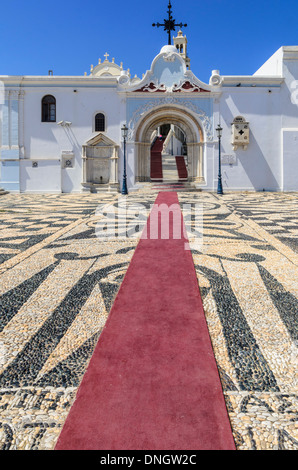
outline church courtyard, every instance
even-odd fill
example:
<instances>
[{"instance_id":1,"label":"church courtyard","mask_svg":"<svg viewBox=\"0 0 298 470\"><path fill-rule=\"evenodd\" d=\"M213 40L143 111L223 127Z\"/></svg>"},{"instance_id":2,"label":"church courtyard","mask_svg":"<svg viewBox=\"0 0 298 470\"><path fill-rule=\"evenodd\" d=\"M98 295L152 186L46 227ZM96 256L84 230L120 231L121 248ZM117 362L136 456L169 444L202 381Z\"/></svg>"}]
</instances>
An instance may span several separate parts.
<instances>
[{"instance_id":1,"label":"church courtyard","mask_svg":"<svg viewBox=\"0 0 298 470\"><path fill-rule=\"evenodd\" d=\"M59 194L4 194L0 196L0 289L1 293L0 338L0 450L50 450L54 449L96 346L101 340L101 334L138 244L148 216L159 191L148 187L124 196L109 193ZM298 280L298 193L230 192L220 196L213 192L195 191L178 191L177 195L189 236L189 245L203 304L204 312L236 450L298 450L297 409L297 346ZM196 230L192 232L193 208L200 214ZM134 280L146 290L146 279L139 278ZM115 216L116 228L106 222L111 215ZM160 329L165 328L161 312ZM187 292L180 291L181 298L187 297Z\"/></svg>"}]
</instances>

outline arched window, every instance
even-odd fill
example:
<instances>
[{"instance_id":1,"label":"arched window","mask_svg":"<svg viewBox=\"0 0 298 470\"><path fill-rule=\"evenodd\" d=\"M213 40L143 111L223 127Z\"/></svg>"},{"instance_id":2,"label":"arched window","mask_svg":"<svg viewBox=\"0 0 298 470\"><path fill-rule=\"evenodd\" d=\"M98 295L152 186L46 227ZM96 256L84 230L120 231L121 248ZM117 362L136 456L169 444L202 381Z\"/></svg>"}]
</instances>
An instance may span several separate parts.
<instances>
[{"instance_id":1,"label":"arched window","mask_svg":"<svg viewBox=\"0 0 298 470\"><path fill-rule=\"evenodd\" d=\"M56 100L54 96L50 95L47 95L43 97L42 102L42 122L55 122L56 120Z\"/></svg>"},{"instance_id":2,"label":"arched window","mask_svg":"<svg viewBox=\"0 0 298 470\"><path fill-rule=\"evenodd\" d=\"M105 130L105 118L104 114L100 113L97 113L95 117L95 132L104 132Z\"/></svg>"}]
</instances>

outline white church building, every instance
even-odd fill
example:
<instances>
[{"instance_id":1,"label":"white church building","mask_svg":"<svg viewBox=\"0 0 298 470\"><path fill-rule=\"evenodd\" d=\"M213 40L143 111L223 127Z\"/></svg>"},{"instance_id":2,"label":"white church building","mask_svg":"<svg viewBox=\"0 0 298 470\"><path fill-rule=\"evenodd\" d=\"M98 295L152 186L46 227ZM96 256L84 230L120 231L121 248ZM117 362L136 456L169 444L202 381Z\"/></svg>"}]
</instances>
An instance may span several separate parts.
<instances>
[{"instance_id":1,"label":"white church building","mask_svg":"<svg viewBox=\"0 0 298 470\"><path fill-rule=\"evenodd\" d=\"M0 76L1 91L0 154L0 187L11 192L76 192L121 191L125 163L128 192L144 186L171 180L183 182L191 187L209 191L216 191L220 152L223 192L240 190L257 191L298 191L298 46L283 46L251 76L222 76L218 70L213 70L208 83L204 83L192 73L187 50L187 39L180 30L173 39L173 45L165 45L154 58L150 68L141 78L131 76L129 70L125 70L106 54L90 72L81 76L55 76L50 72L45 76ZM222 129L220 145L216 129L219 124ZM127 135L124 141L122 127L127 126ZM183 171L178 170L178 160Z\"/></svg>"}]
</instances>

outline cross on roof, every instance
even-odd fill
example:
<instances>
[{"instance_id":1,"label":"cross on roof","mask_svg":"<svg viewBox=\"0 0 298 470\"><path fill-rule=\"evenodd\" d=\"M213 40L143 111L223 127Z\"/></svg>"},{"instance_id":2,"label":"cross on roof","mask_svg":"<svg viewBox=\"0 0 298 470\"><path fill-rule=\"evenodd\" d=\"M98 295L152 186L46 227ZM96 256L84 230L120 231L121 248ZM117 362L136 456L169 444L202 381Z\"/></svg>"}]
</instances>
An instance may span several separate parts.
<instances>
[{"instance_id":1,"label":"cross on roof","mask_svg":"<svg viewBox=\"0 0 298 470\"><path fill-rule=\"evenodd\" d=\"M104 53L105 60L109 60L107 59L109 56L109 55L107 52L105 55Z\"/></svg>"},{"instance_id":2,"label":"cross on roof","mask_svg":"<svg viewBox=\"0 0 298 470\"><path fill-rule=\"evenodd\" d=\"M171 45L171 31L175 31L175 27L178 26L181 28L181 27L185 27L188 25L186 24L181 24L183 23L176 24L175 21L176 21L172 16L172 9L171 11L172 6L170 1L169 0L168 9L168 19L164 19L164 23L163 24L157 23L153 23L152 26L158 26L156 27L164 26L164 31L167 31L168 35L168 45Z\"/></svg>"}]
</instances>

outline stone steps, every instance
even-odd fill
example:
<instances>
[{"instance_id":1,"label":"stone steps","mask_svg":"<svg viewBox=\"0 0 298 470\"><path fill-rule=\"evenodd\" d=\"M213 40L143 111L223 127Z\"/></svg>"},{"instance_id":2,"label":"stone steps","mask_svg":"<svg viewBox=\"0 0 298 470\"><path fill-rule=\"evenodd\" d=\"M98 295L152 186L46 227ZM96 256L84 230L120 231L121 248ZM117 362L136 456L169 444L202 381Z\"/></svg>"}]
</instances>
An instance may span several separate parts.
<instances>
[{"instance_id":1,"label":"stone steps","mask_svg":"<svg viewBox=\"0 0 298 470\"><path fill-rule=\"evenodd\" d=\"M163 154L162 157L163 178L164 183L166 181L173 182L178 181L178 174L175 157L171 155L167 154Z\"/></svg>"},{"instance_id":2,"label":"stone steps","mask_svg":"<svg viewBox=\"0 0 298 470\"><path fill-rule=\"evenodd\" d=\"M158 183L151 183L151 189L161 191L166 191L185 192L196 192L201 191L201 188L194 187L191 183L187 182L183 182L170 180L169 181L165 181Z\"/></svg>"}]
</instances>

